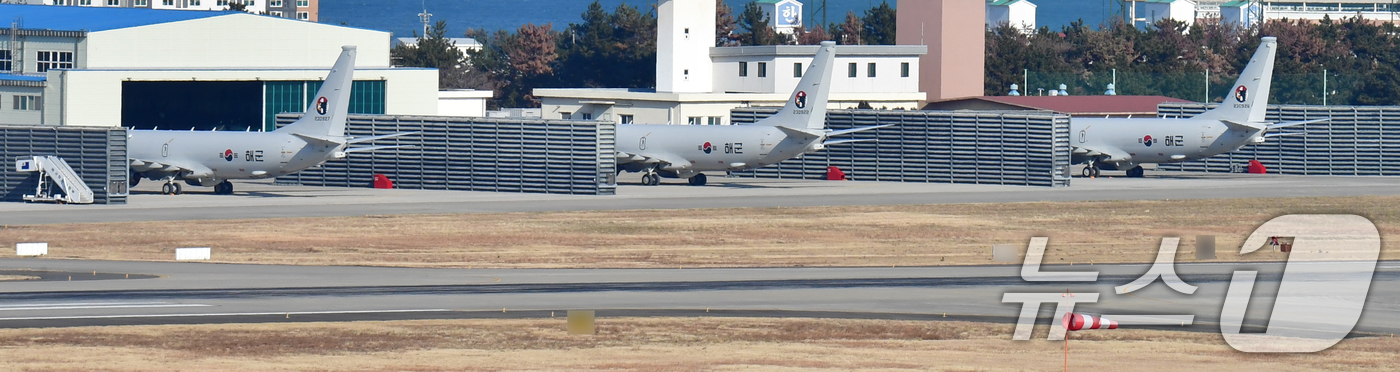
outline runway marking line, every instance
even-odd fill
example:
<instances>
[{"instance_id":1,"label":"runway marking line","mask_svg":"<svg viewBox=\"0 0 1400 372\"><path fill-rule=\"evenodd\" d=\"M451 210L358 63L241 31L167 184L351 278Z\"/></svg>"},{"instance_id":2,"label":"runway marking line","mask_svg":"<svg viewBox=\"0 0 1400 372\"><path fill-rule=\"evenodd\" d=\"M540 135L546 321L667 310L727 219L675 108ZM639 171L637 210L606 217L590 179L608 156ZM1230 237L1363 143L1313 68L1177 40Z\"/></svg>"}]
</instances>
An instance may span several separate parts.
<instances>
[{"instance_id":1,"label":"runway marking line","mask_svg":"<svg viewBox=\"0 0 1400 372\"><path fill-rule=\"evenodd\" d=\"M152 304L134 305L109 305L111 306L99 305L71 306L15 307L0 307L0 311L18 311L41 310L64 310L87 309L108 309L131 308L163 308L186 307L208 307L214 305L198 304Z\"/></svg>"},{"instance_id":2,"label":"runway marking line","mask_svg":"<svg viewBox=\"0 0 1400 372\"><path fill-rule=\"evenodd\" d=\"M341 311L281 312L222 313L180 314L151 314L117 315L71 316L41 317L22 317L0 318L0 321L23 320L57 320L80 319L103 319L136 318L186 317L236 316L283 315L321 315L354 314L391 313L436 312L453 311L449 309L403 309L401 310L375 310Z\"/></svg>"}]
</instances>

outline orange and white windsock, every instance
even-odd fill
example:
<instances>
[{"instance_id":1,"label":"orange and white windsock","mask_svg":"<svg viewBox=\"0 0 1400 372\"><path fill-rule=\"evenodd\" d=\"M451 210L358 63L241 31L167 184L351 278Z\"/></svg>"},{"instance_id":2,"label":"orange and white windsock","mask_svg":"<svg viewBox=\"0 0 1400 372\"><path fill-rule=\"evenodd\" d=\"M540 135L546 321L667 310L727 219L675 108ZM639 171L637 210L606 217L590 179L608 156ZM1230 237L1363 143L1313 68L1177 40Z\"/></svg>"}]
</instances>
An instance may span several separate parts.
<instances>
[{"instance_id":1,"label":"orange and white windsock","mask_svg":"<svg viewBox=\"0 0 1400 372\"><path fill-rule=\"evenodd\" d=\"M1095 317L1090 315L1073 313L1066 313L1061 322L1067 331L1075 331L1087 329L1115 329L1119 326L1117 322L1099 317Z\"/></svg>"}]
</instances>

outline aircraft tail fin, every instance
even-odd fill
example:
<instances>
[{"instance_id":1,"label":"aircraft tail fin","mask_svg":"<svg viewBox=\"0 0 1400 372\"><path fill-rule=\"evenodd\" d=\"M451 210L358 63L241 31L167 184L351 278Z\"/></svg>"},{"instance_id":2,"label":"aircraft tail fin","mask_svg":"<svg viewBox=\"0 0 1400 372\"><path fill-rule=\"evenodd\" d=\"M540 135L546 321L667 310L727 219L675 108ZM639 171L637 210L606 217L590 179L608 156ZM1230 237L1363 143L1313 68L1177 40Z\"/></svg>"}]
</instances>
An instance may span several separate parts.
<instances>
[{"instance_id":1,"label":"aircraft tail fin","mask_svg":"<svg viewBox=\"0 0 1400 372\"><path fill-rule=\"evenodd\" d=\"M319 89L316 93L314 101L307 107L303 116L294 123L278 129L277 132L288 132L320 137L344 137L344 132L353 78L356 50L356 46L342 46L342 52Z\"/></svg>"},{"instance_id":2,"label":"aircraft tail fin","mask_svg":"<svg viewBox=\"0 0 1400 372\"><path fill-rule=\"evenodd\" d=\"M797 85L791 97L781 111L774 115L754 123L753 125L777 126L818 131L824 130L828 99L831 88L832 72L835 54L835 42L829 41L823 41L820 46L812 62Z\"/></svg>"},{"instance_id":3,"label":"aircraft tail fin","mask_svg":"<svg viewBox=\"0 0 1400 372\"><path fill-rule=\"evenodd\" d=\"M1263 37L1258 48L1224 100L1218 107L1194 117L1196 119L1207 119L1229 121L1237 123L1264 123L1266 110L1269 98L1272 74L1277 47L1277 41L1275 37Z\"/></svg>"}]
</instances>

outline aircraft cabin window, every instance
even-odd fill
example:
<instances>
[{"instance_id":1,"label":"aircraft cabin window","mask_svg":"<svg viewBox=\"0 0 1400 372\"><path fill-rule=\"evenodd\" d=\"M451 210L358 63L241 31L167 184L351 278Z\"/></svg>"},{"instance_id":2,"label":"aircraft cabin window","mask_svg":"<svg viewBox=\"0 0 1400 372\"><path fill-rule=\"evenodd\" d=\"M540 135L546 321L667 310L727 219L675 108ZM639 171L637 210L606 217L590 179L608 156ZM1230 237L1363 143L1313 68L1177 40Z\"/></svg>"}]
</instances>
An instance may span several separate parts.
<instances>
[{"instance_id":1,"label":"aircraft cabin window","mask_svg":"<svg viewBox=\"0 0 1400 372\"><path fill-rule=\"evenodd\" d=\"M767 64L764 62L758 62L758 77L763 78L763 77L767 77L767 68L766 70Z\"/></svg>"},{"instance_id":2,"label":"aircraft cabin window","mask_svg":"<svg viewBox=\"0 0 1400 372\"><path fill-rule=\"evenodd\" d=\"M746 62L739 62L739 76L742 77L747 77L748 75L748 63Z\"/></svg>"},{"instance_id":3,"label":"aircraft cabin window","mask_svg":"<svg viewBox=\"0 0 1400 372\"><path fill-rule=\"evenodd\" d=\"M857 76L858 66L857 68L857 63L849 63L848 68L848 77L852 78L856 78Z\"/></svg>"}]
</instances>

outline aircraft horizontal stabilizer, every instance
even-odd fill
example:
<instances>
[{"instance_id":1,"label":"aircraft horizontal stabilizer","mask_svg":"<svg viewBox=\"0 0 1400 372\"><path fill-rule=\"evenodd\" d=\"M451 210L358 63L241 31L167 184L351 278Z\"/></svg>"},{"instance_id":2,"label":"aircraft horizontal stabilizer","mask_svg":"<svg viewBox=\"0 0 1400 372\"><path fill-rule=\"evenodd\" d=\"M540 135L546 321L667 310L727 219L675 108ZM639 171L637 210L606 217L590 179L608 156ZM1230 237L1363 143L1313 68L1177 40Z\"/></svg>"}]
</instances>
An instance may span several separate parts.
<instances>
[{"instance_id":1,"label":"aircraft horizontal stabilizer","mask_svg":"<svg viewBox=\"0 0 1400 372\"><path fill-rule=\"evenodd\" d=\"M345 144L344 140L342 139L315 136L301 133L291 132L290 134L307 141L308 143L322 145L333 146L337 146Z\"/></svg>"},{"instance_id":2,"label":"aircraft horizontal stabilizer","mask_svg":"<svg viewBox=\"0 0 1400 372\"><path fill-rule=\"evenodd\" d=\"M872 126L857 128L842 130L832 131L825 134L829 137L842 135L877 129L882 128L893 126L896 124L887 124Z\"/></svg>"},{"instance_id":3,"label":"aircraft horizontal stabilizer","mask_svg":"<svg viewBox=\"0 0 1400 372\"><path fill-rule=\"evenodd\" d=\"M417 146L407 145L385 145L383 146L355 147L346 149L342 152L346 153L367 152L381 150L399 148L412 148Z\"/></svg>"},{"instance_id":4,"label":"aircraft horizontal stabilizer","mask_svg":"<svg viewBox=\"0 0 1400 372\"><path fill-rule=\"evenodd\" d=\"M1219 120L1228 126L1233 129L1238 129L1248 131L1258 131L1267 129L1267 123L1244 123L1227 120Z\"/></svg>"},{"instance_id":5,"label":"aircraft horizontal stabilizer","mask_svg":"<svg viewBox=\"0 0 1400 372\"><path fill-rule=\"evenodd\" d=\"M799 129L783 126L777 126L775 127L782 131L790 137L802 140L803 141L810 141L824 136L826 134L803 129Z\"/></svg>"},{"instance_id":6,"label":"aircraft horizontal stabilizer","mask_svg":"<svg viewBox=\"0 0 1400 372\"><path fill-rule=\"evenodd\" d=\"M1268 125L1267 129L1273 130L1274 129L1289 127L1308 124L1321 123L1330 121L1330 118L1323 118L1325 119L1308 120L1306 121L1294 122L1276 123Z\"/></svg>"},{"instance_id":7,"label":"aircraft horizontal stabilizer","mask_svg":"<svg viewBox=\"0 0 1400 372\"><path fill-rule=\"evenodd\" d=\"M400 133L396 133L387 135L367 137L360 137L348 139L347 144L352 144L370 142L385 139L421 133L422 132L404 132Z\"/></svg>"},{"instance_id":8,"label":"aircraft horizontal stabilizer","mask_svg":"<svg viewBox=\"0 0 1400 372\"><path fill-rule=\"evenodd\" d=\"M823 142L822 146L828 146L847 143L860 142L873 141L876 139L846 139L848 140L843 140L827 141Z\"/></svg>"}]
</instances>

